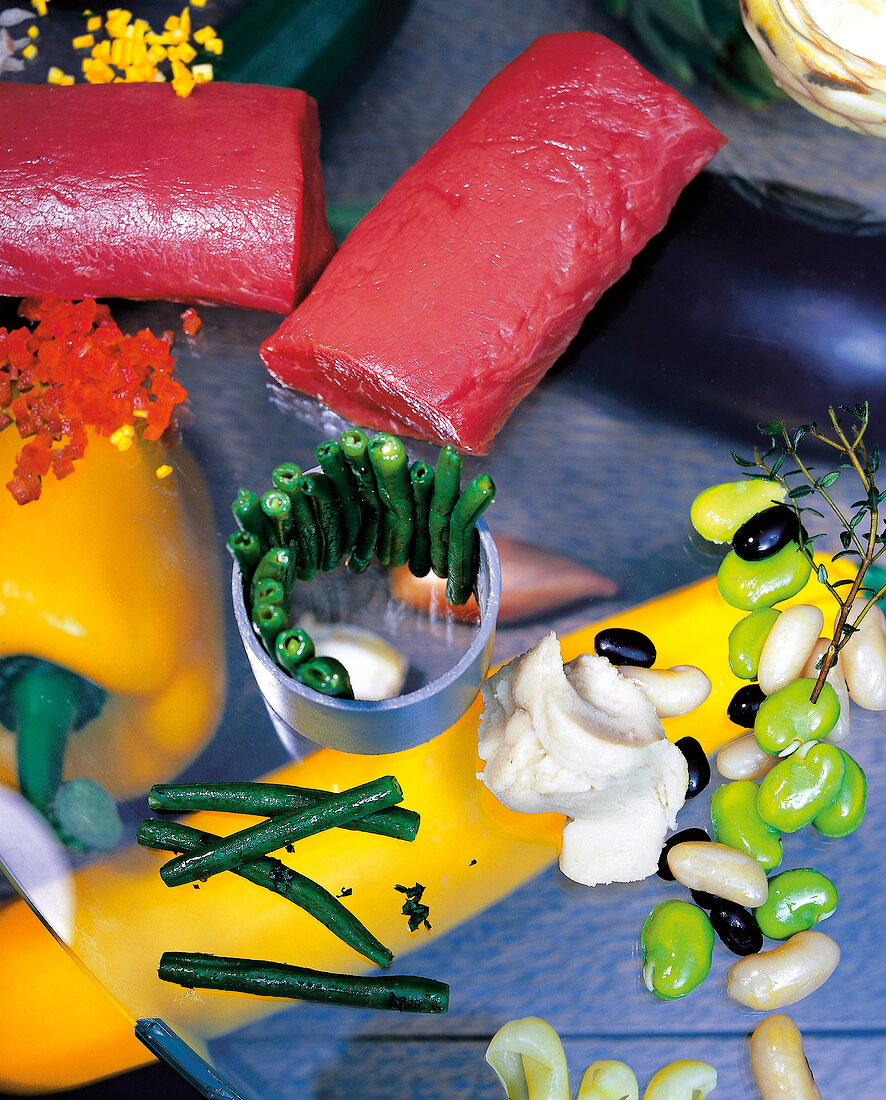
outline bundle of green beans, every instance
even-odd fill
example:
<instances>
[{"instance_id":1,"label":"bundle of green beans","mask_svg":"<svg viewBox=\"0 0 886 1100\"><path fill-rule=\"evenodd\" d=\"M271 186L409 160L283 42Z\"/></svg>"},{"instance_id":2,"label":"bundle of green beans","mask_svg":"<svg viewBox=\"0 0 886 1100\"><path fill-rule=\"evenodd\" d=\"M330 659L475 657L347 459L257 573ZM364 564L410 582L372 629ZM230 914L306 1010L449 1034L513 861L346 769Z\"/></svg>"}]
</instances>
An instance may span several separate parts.
<instances>
[{"instance_id":1,"label":"bundle of green beans","mask_svg":"<svg viewBox=\"0 0 886 1100\"><path fill-rule=\"evenodd\" d=\"M435 469L421 460L410 462L402 441L387 432L370 436L360 429L351 429L315 448L319 471L305 475L295 463L284 463L272 471L272 487L261 495L241 487L231 506L238 529L226 542L245 579L252 622L270 656L285 671L305 685L336 698L354 698L347 670L334 658L316 656L313 643L303 629L289 629L290 597L296 582L312 580L318 571L332 571L345 562L352 572L363 573L374 557L383 565L408 568L418 578L432 571L447 582L447 600L454 605L464 604L473 592L478 566L477 521L494 498L496 488L489 474L478 475L461 489L462 458L449 444L441 449Z\"/></svg>"},{"instance_id":2,"label":"bundle of green beans","mask_svg":"<svg viewBox=\"0 0 886 1100\"><path fill-rule=\"evenodd\" d=\"M394 956L342 903L319 884L268 854L318 832L335 827L364 831L407 841L415 839L420 815L399 805L404 795L395 777L386 776L340 793L280 784L258 782L154 785L147 800L152 810L164 813L211 811L264 817L263 821L223 837L174 821L152 818L142 822L137 832L138 844L151 849L179 853L159 869L162 880L170 887L205 879L228 870L303 909L366 959L386 969ZM364 977L315 971L286 964L253 959L219 958L199 953L163 953L158 972L160 979L185 986L226 990L338 1004L416 1012L444 1012L448 1006L449 988L443 983L417 976Z\"/></svg>"}]
</instances>

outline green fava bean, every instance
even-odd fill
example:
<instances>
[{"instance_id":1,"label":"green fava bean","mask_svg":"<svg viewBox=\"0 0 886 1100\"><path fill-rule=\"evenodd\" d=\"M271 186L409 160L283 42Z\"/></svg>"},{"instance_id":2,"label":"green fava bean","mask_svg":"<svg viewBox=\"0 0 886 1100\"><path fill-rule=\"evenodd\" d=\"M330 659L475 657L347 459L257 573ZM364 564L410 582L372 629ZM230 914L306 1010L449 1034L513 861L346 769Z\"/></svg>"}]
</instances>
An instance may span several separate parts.
<instances>
[{"instance_id":1,"label":"green fava bean","mask_svg":"<svg viewBox=\"0 0 886 1100\"><path fill-rule=\"evenodd\" d=\"M729 634L728 645L729 665L734 674L743 679L752 680L756 678L761 651L780 613L776 608L760 608L740 620Z\"/></svg>"},{"instance_id":2,"label":"green fava bean","mask_svg":"<svg viewBox=\"0 0 886 1100\"><path fill-rule=\"evenodd\" d=\"M697 906L681 900L671 900L659 904L651 912L644 923L641 936L644 981L648 989L661 999L672 1000L685 996L704 981L710 971L715 934L707 914Z\"/></svg>"},{"instance_id":3,"label":"green fava bean","mask_svg":"<svg viewBox=\"0 0 886 1100\"><path fill-rule=\"evenodd\" d=\"M843 781L844 765L841 750L834 745L817 742L809 745L804 745L791 756L777 764L761 781L757 799L757 808L764 821L783 832L794 832L812 822L815 817L836 799Z\"/></svg>"},{"instance_id":4,"label":"green fava bean","mask_svg":"<svg viewBox=\"0 0 886 1100\"><path fill-rule=\"evenodd\" d=\"M786 492L784 487L773 481L757 478L712 485L696 497L690 508L690 521L697 532L708 541L716 543L729 543L738 529L749 519L761 511L785 500Z\"/></svg>"},{"instance_id":5,"label":"green fava bean","mask_svg":"<svg viewBox=\"0 0 886 1100\"><path fill-rule=\"evenodd\" d=\"M867 791L867 781L864 771L858 764L845 750L838 749L843 758L844 768L843 780L838 794L834 801L813 818L812 824L815 829L826 836L836 838L847 836L859 826L865 815Z\"/></svg>"},{"instance_id":6,"label":"green fava bean","mask_svg":"<svg viewBox=\"0 0 886 1100\"><path fill-rule=\"evenodd\" d=\"M717 587L724 601L731 606L748 611L769 607L794 595L804 588L811 574L811 563L794 542L790 542L779 551L759 561L746 561L730 550L721 563L717 573Z\"/></svg>"},{"instance_id":7,"label":"green fava bean","mask_svg":"<svg viewBox=\"0 0 886 1100\"><path fill-rule=\"evenodd\" d=\"M757 806L759 787L753 780L738 780L721 785L711 795L710 810L714 839L749 855L758 861L767 872L778 866L783 856L782 845L779 832L761 818Z\"/></svg>"},{"instance_id":8,"label":"green fava bean","mask_svg":"<svg viewBox=\"0 0 886 1100\"><path fill-rule=\"evenodd\" d=\"M758 744L764 751L775 755L790 751L805 742L823 739L833 730L840 716L840 703L835 689L826 681L816 702L810 701L815 682L812 678L802 678L793 681L766 697L760 705L754 723L754 731Z\"/></svg>"},{"instance_id":9,"label":"green fava bean","mask_svg":"<svg viewBox=\"0 0 886 1100\"><path fill-rule=\"evenodd\" d=\"M770 879L767 901L753 911L763 935L776 940L786 940L797 932L806 931L835 912L839 898L837 890L832 881L822 873L811 868L799 868L782 872Z\"/></svg>"}]
</instances>

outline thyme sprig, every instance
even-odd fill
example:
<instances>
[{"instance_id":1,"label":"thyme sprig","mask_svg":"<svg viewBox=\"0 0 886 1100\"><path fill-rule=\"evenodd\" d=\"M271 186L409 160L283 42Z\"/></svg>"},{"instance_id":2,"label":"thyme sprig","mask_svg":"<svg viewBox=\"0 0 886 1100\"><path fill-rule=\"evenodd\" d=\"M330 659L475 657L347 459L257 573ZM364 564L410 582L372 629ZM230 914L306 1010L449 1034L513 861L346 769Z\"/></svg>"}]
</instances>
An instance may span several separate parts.
<instances>
[{"instance_id":1,"label":"thyme sprig","mask_svg":"<svg viewBox=\"0 0 886 1100\"><path fill-rule=\"evenodd\" d=\"M866 570L886 551L886 524L880 529L880 506L886 496L886 492L878 490L875 479L880 463L879 446L867 448L865 440L870 418L869 402L850 406L828 406L830 429L820 430L816 423L804 424L790 432L782 420L758 426L760 433L770 439L766 452L755 446L752 460L731 451L735 463L744 468L745 476L771 480L782 486L798 517L800 550L810 561L819 581L834 597L839 607L832 636L821 662L811 698L815 703L840 651L876 602L886 594L886 585L875 591L863 585ZM812 543L826 536L824 532L808 536L804 527L804 517L814 516L824 520L824 515L809 503L809 498L817 498L825 502L839 522L841 550L831 558L854 557L859 561L854 577L831 581L826 564L816 561ZM820 475L800 457L799 448L805 439L812 439L838 452L842 459L838 467ZM852 514L848 514L829 492L845 468L853 470L861 482L865 496L851 504ZM852 622L848 620L860 592L868 593L868 598ZM788 478L802 478L801 484L790 485ZM839 590L849 587L845 595Z\"/></svg>"}]
</instances>

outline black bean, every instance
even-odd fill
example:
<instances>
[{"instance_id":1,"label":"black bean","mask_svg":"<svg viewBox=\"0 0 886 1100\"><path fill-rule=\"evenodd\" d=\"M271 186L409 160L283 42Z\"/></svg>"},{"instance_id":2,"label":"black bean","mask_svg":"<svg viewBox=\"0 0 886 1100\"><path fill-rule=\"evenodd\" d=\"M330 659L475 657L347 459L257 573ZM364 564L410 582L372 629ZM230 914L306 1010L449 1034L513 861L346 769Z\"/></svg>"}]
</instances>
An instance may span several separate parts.
<instances>
[{"instance_id":1,"label":"black bean","mask_svg":"<svg viewBox=\"0 0 886 1100\"><path fill-rule=\"evenodd\" d=\"M758 953L763 947L763 936L753 912L741 906L723 899L718 899L718 904L711 908L710 917L712 927L726 948L735 955L744 956Z\"/></svg>"},{"instance_id":2,"label":"black bean","mask_svg":"<svg viewBox=\"0 0 886 1100\"><path fill-rule=\"evenodd\" d=\"M693 901L700 907L709 911L722 903L723 899L715 895L705 891L692 889L690 893Z\"/></svg>"},{"instance_id":3,"label":"black bean","mask_svg":"<svg viewBox=\"0 0 886 1100\"><path fill-rule=\"evenodd\" d=\"M652 667L656 658L656 649L651 640L642 632L628 628L612 627L599 632L595 637L594 646L595 653L608 659L613 665L620 666Z\"/></svg>"},{"instance_id":4,"label":"black bean","mask_svg":"<svg viewBox=\"0 0 886 1100\"><path fill-rule=\"evenodd\" d=\"M746 729L752 728L760 705L766 696L757 683L750 683L738 689L729 704L727 710L727 717L734 723Z\"/></svg>"},{"instance_id":5,"label":"black bean","mask_svg":"<svg viewBox=\"0 0 886 1100\"><path fill-rule=\"evenodd\" d=\"M759 561L775 553L792 541L798 541L800 529L799 519L795 510L786 504L779 504L761 511L750 518L736 531L732 541L732 547L737 556L748 561Z\"/></svg>"},{"instance_id":6,"label":"black bean","mask_svg":"<svg viewBox=\"0 0 886 1100\"><path fill-rule=\"evenodd\" d=\"M667 863L667 856L670 849L676 845L685 841L710 841L710 836L704 829L693 827L675 833L665 841L660 857L656 874L666 881L674 881L674 877Z\"/></svg>"},{"instance_id":7,"label":"black bean","mask_svg":"<svg viewBox=\"0 0 886 1100\"><path fill-rule=\"evenodd\" d=\"M686 760L689 775L686 795L687 799L694 797L706 788L711 779L711 770L709 762L702 746L694 737L686 736L676 741L676 745Z\"/></svg>"}]
</instances>

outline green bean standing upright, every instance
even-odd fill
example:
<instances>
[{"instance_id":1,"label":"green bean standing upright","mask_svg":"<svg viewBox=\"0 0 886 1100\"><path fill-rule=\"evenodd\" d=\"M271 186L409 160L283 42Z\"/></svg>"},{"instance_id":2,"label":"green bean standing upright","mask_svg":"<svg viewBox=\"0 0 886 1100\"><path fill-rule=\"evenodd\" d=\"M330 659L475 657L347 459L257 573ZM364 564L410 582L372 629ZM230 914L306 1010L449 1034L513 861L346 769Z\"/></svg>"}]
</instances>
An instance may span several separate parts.
<instances>
[{"instance_id":1,"label":"green bean standing upright","mask_svg":"<svg viewBox=\"0 0 886 1100\"><path fill-rule=\"evenodd\" d=\"M240 530L252 534L262 542L265 536L265 520L260 501L256 493L248 488L239 488L231 507L232 514Z\"/></svg>"},{"instance_id":2,"label":"green bean standing upright","mask_svg":"<svg viewBox=\"0 0 886 1100\"><path fill-rule=\"evenodd\" d=\"M274 656L278 665L293 676L298 666L313 658L315 653L314 643L306 631L300 628L285 629L275 638L274 647Z\"/></svg>"},{"instance_id":3,"label":"green bean standing upright","mask_svg":"<svg viewBox=\"0 0 886 1100\"><path fill-rule=\"evenodd\" d=\"M482 514L491 503L495 495L495 484L487 473L474 478L467 486L453 509L450 525L448 572L446 595L448 602L457 606L465 603L471 594L476 575L478 538L476 524Z\"/></svg>"},{"instance_id":4,"label":"green bean standing upright","mask_svg":"<svg viewBox=\"0 0 886 1100\"><path fill-rule=\"evenodd\" d=\"M375 477L368 455L368 437L361 429L353 429L345 432L340 436L342 451L356 481L360 502L361 520L354 547L348 561L348 568L359 574L368 567L376 550L379 528L381 508Z\"/></svg>"},{"instance_id":5,"label":"green bean standing upright","mask_svg":"<svg viewBox=\"0 0 886 1100\"><path fill-rule=\"evenodd\" d=\"M376 554L382 564L397 567L407 564L412 540L414 521L408 457L401 441L388 433L377 433L369 440L369 458L375 473L379 497L384 507L381 518L381 527Z\"/></svg>"},{"instance_id":6,"label":"green bean standing upright","mask_svg":"<svg viewBox=\"0 0 886 1100\"><path fill-rule=\"evenodd\" d=\"M265 491L261 498L261 507L273 544L279 546L287 546L289 542L289 536L293 526L291 502L287 494L277 489Z\"/></svg>"},{"instance_id":7,"label":"green bean standing upright","mask_svg":"<svg viewBox=\"0 0 886 1100\"><path fill-rule=\"evenodd\" d=\"M305 474L301 479L300 486L305 495L313 501L322 545L320 561L320 568L324 571L332 571L341 563L343 551L342 536L342 518L337 496L332 481L324 472Z\"/></svg>"},{"instance_id":8,"label":"green bean standing upright","mask_svg":"<svg viewBox=\"0 0 886 1100\"><path fill-rule=\"evenodd\" d=\"M361 514L357 496L358 491L349 467L345 459L340 443L334 440L326 440L316 448L316 456L322 471L331 481L338 499L342 525L342 546L344 555L349 554L354 548L360 525Z\"/></svg>"},{"instance_id":9,"label":"green bean standing upright","mask_svg":"<svg viewBox=\"0 0 886 1100\"><path fill-rule=\"evenodd\" d=\"M423 461L416 461L411 466L409 471L414 513L413 534L408 563L411 573L418 577L424 577L431 571L431 551L429 529L429 512L434 483L434 469Z\"/></svg>"},{"instance_id":10,"label":"green bean standing upright","mask_svg":"<svg viewBox=\"0 0 886 1100\"><path fill-rule=\"evenodd\" d=\"M452 511L459 497L462 469L462 458L452 445L448 444L441 449L434 476L434 485L429 512L429 529L431 560L433 571L439 577L444 579L448 576L449 560L449 534Z\"/></svg>"},{"instance_id":11,"label":"green bean standing upright","mask_svg":"<svg viewBox=\"0 0 886 1100\"><path fill-rule=\"evenodd\" d=\"M304 493L301 487L302 472L300 467L293 463L283 463L275 468L272 473L272 484L289 497L297 552L297 575L299 580L306 581L313 579L319 566L320 558L320 538L317 519L312 502Z\"/></svg>"},{"instance_id":12,"label":"green bean standing upright","mask_svg":"<svg viewBox=\"0 0 886 1100\"><path fill-rule=\"evenodd\" d=\"M234 533L227 538L227 545L228 551L237 563L246 582L251 582L252 576L263 554L261 542L254 534L242 530Z\"/></svg>"},{"instance_id":13,"label":"green bean standing upright","mask_svg":"<svg viewBox=\"0 0 886 1100\"><path fill-rule=\"evenodd\" d=\"M285 547L276 547L267 551L260 560L253 574L251 585L250 598L251 603L255 603L257 587L264 580L269 579L278 581L287 593L291 592L294 583L295 557L294 553Z\"/></svg>"}]
</instances>

